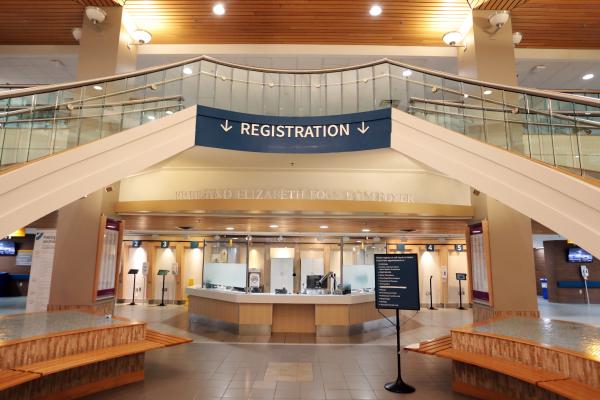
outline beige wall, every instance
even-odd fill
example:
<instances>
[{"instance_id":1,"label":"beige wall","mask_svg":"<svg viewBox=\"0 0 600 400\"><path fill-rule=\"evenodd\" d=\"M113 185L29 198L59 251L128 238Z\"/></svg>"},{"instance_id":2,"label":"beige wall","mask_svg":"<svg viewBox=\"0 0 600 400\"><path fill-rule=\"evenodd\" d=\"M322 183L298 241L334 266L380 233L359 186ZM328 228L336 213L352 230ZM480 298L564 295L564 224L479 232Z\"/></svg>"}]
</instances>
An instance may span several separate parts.
<instances>
[{"instance_id":1,"label":"beige wall","mask_svg":"<svg viewBox=\"0 0 600 400\"><path fill-rule=\"evenodd\" d=\"M403 193L410 194L416 203L452 204L457 205L470 205L469 190L466 185L437 173L416 170L382 172L370 171L320 171L260 170L248 170L176 168L156 170L125 179L121 182L120 201L167 200L175 199L176 191L195 191L203 189L236 188L290 188L379 191L390 193Z\"/></svg>"}]
</instances>

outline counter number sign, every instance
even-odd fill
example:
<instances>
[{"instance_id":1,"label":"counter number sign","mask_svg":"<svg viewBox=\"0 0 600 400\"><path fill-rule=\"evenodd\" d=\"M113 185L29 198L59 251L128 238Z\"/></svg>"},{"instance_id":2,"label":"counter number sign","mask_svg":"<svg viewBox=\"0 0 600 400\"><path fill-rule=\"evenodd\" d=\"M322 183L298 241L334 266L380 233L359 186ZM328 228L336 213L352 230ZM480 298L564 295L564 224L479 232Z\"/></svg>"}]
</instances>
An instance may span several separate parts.
<instances>
[{"instance_id":1,"label":"counter number sign","mask_svg":"<svg viewBox=\"0 0 600 400\"><path fill-rule=\"evenodd\" d=\"M435 245L433 244L427 244L426 243L425 248L427 252L431 252L435 251Z\"/></svg>"},{"instance_id":2,"label":"counter number sign","mask_svg":"<svg viewBox=\"0 0 600 400\"><path fill-rule=\"evenodd\" d=\"M461 252L465 251L465 246L462 244L455 244L454 246L454 250L457 252Z\"/></svg>"},{"instance_id":3,"label":"counter number sign","mask_svg":"<svg viewBox=\"0 0 600 400\"><path fill-rule=\"evenodd\" d=\"M381 309L420 310L420 305L417 254L375 254L375 282L376 308Z\"/></svg>"},{"instance_id":4,"label":"counter number sign","mask_svg":"<svg viewBox=\"0 0 600 400\"><path fill-rule=\"evenodd\" d=\"M169 247L169 241L164 240L160 242L160 247L164 249Z\"/></svg>"},{"instance_id":5,"label":"counter number sign","mask_svg":"<svg viewBox=\"0 0 600 400\"><path fill-rule=\"evenodd\" d=\"M133 248L137 248L141 247L141 242L143 241L139 240L133 240L132 242L132 246Z\"/></svg>"}]
</instances>

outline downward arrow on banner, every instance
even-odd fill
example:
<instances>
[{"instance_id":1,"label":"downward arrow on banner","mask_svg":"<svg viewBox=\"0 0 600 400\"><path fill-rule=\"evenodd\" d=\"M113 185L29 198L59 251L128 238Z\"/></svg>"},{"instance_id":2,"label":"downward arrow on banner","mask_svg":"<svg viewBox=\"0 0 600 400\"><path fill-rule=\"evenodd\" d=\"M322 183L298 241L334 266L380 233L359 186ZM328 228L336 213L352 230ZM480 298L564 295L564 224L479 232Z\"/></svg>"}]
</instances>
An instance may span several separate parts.
<instances>
[{"instance_id":1,"label":"downward arrow on banner","mask_svg":"<svg viewBox=\"0 0 600 400\"><path fill-rule=\"evenodd\" d=\"M229 121L227 120L226 119L225 124L226 125L220 124L221 127L226 133L234 127L230 125L229 126Z\"/></svg>"},{"instance_id":2,"label":"downward arrow on banner","mask_svg":"<svg viewBox=\"0 0 600 400\"><path fill-rule=\"evenodd\" d=\"M364 134L368 131L369 127L370 126L365 126L365 122L363 121L362 120L361 127L356 129L362 134Z\"/></svg>"}]
</instances>

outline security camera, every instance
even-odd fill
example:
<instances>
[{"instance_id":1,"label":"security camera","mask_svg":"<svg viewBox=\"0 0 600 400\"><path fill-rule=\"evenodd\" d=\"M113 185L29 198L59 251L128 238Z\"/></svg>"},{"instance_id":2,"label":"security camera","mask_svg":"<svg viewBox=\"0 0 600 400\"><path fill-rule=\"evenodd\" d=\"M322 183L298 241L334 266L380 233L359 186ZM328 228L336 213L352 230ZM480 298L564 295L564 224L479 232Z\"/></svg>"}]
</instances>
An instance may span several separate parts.
<instances>
[{"instance_id":1,"label":"security camera","mask_svg":"<svg viewBox=\"0 0 600 400\"><path fill-rule=\"evenodd\" d=\"M512 36L512 41L514 46L515 45L516 46L520 44L523 38L523 34L520 32L514 32Z\"/></svg>"},{"instance_id":2,"label":"security camera","mask_svg":"<svg viewBox=\"0 0 600 400\"><path fill-rule=\"evenodd\" d=\"M501 10L489 16L489 22L490 24L498 29L502 28L508 21L510 15L508 11L502 10Z\"/></svg>"},{"instance_id":3,"label":"security camera","mask_svg":"<svg viewBox=\"0 0 600 400\"><path fill-rule=\"evenodd\" d=\"M72 34L75 40L78 42L80 41L82 34L82 29L79 27L77 27L72 29Z\"/></svg>"},{"instance_id":4,"label":"security camera","mask_svg":"<svg viewBox=\"0 0 600 400\"><path fill-rule=\"evenodd\" d=\"M100 24L105 20L107 13L102 9L98 7L93 6L89 6L85 8L85 14L88 19L94 24Z\"/></svg>"}]
</instances>

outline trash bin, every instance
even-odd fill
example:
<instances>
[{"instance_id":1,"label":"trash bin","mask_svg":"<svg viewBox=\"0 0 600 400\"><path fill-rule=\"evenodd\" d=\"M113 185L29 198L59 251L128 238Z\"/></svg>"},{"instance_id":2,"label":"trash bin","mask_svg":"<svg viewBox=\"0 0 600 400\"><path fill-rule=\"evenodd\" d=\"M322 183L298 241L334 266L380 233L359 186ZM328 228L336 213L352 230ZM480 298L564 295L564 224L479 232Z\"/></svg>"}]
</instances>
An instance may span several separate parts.
<instances>
[{"instance_id":1,"label":"trash bin","mask_svg":"<svg viewBox=\"0 0 600 400\"><path fill-rule=\"evenodd\" d=\"M548 282L547 278L540 278L541 293L543 298L546 300L548 299Z\"/></svg>"},{"instance_id":2,"label":"trash bin","mask_svg":"<svg viewBox=\"0 0 600 400\"><path fill-rule=\"evenodd\" d=\"M0 297L8 297L9 295L8 291L9 289L9 283L10 277L9 273L5 272L0 272Z\"/></svg>"}]
</instances>

